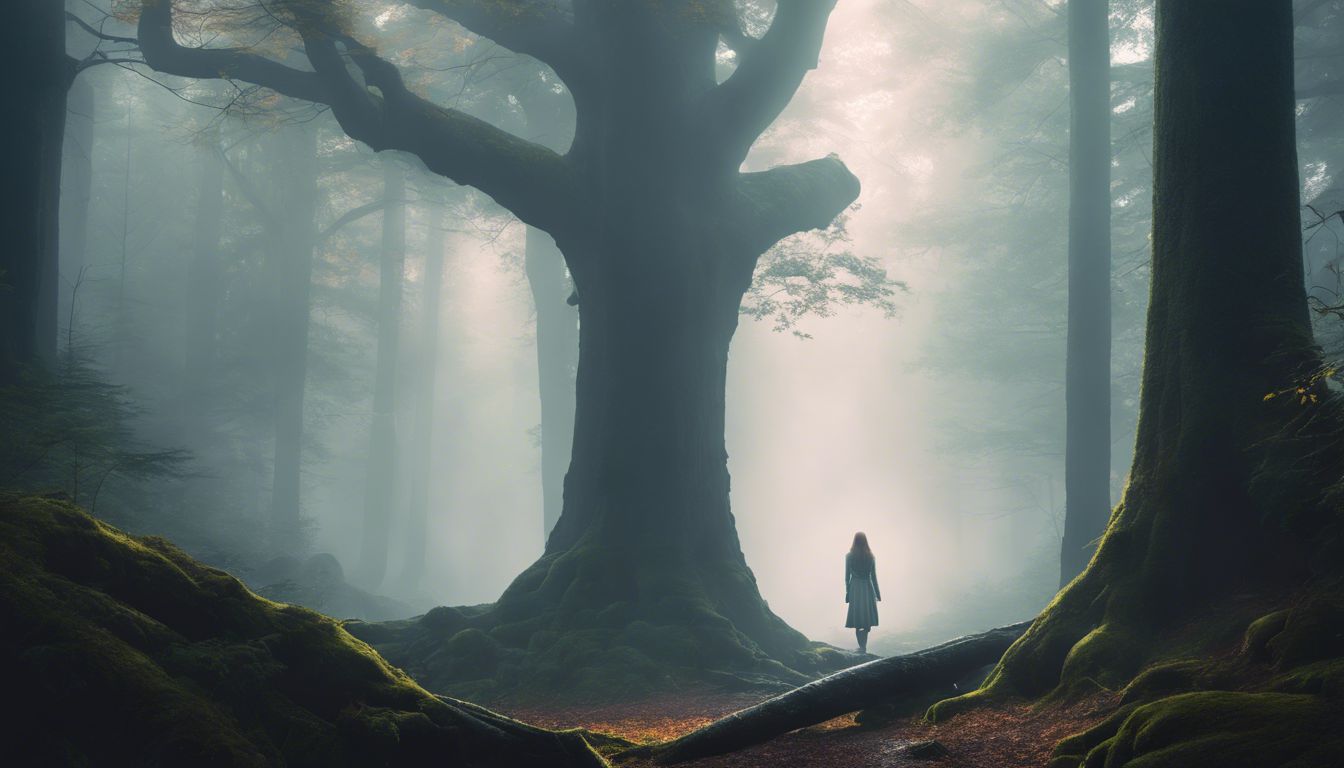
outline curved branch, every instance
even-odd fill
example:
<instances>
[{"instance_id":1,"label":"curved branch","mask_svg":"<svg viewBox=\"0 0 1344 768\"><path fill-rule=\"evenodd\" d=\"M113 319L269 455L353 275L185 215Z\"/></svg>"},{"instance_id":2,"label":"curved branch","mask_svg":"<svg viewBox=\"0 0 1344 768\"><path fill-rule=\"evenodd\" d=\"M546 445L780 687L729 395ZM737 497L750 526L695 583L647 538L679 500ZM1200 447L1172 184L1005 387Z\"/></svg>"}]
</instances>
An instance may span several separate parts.
<instances>
[{"instance_id":1,"label":"curved branch","mask_svg":"<svg viewBox=\"0 0 1344 768\"><path fill-rule=\"evenodd\" d=\"M322 5L298 5L301 16L296 26L314 71L299 70L240 49L195 48L178 45L173 35L172 0L143 0L139 27L140 45L149 66L166 73L193 78L223 78L244 80L298 99L329 105L344 131L376 150L401 150L418 156L431 171L484 192L525 222L553 233L576 219L581 204L569 166L560 155L464 113L434 104L405 88L397 68L343 32ZM358 81L347 65L346 54L363 75L366 83ZM345 55L336 45L345 44Z\"/></svg>"},{"instance_id":2,"label":"curved branch","mask_svg":"<svg viewBox=\"0 0 1344 768\"><path fill-rule=\"evenodd\" d=\"M159 72L197 79L237 79L257 84L287 96L318 103L328 104L331 98L327 86L316 73L295 69L242 49L223 48L217 49L182 46L174 38L172 0L142 0L138 31L139 45L146 64Z\"/></svg>"},{"instance_id":3,"label":"curved branch","mask_svg":"<svg viewBox=\"0 0 1344 768\"><path fill-rule=\"evenodd\" d=\"M778 0L777 12L769 30L739 53L740 63L732 75L708 94L705 106L705 124L711 128L711 140L724 149L725 160L735 167L744 160L751 146L787 106L808 72L816 68L828 20L837 0Z\"/></svg>"},{"instance_id":4,"label":"curved branch","mask_svg":"<svg viewBox=\"0 0 1344 768\"><path fill-rule=\"evenodd\" d=\"M776 167L765 172L740 174L738 192L739 217L747 229L744 233L754 253L763 253L781 239L800 232L828 227L838 215L857 199L861 189L859 180L834 153L828 157L794 165Z\"/></svg>"}]
</instances>

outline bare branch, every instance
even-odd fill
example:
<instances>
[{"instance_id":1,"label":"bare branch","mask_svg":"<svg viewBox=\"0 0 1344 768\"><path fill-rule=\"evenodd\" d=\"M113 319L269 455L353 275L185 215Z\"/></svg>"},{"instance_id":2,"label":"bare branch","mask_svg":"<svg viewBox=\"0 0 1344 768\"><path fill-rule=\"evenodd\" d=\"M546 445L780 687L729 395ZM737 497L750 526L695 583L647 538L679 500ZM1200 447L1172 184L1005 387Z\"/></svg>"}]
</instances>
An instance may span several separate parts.
<instances>
[{"instance_id":1,"label":"bare branch","mask_svg":"<svg viewBox=\"0 0 1344 768\"><path fill-rule=\"evenodd\" d=\"M735 167L745 158L753 143L787 106L807 73L816 68L827 23L837 0L779 0L775 18L765 35L739 54L740 62L734 74L709 93L706 102L705 124L710 128L710 140L723 148L726 162Z\"/></svg>"},{"instance_id":2,"label":"bare branch","mask_svg":"<svg viewBox=\"0 0 1344 768\"><path fill-rule=\"evenodd\" d=\"M137 38L112 35L104 32L94 27L80 17L73 13L67 11L65 14L67 20L74 23L90 35L102 41L115 42L135 45L138 43Z\"/></svg>"},{"instance_id":3,"label":"bare branch","mask_svg":"<svg viewBox=\"0 0 1344 768\"><path fill-rule=\"evenodd\" d=\"M795 165L777 167L765 172L741 174L738 187L738 205L744 228L743 235L755 253L762 253L784 238L799 232L828 227L860 194L860 182L837 156L832 156Z\"/></svg>"},{"instance_id":4,"label":"bare branch","mask_svg":"<svg viewBox=\"0 0 1344 768\"><path fill-rule=\"evenodd\" d=\"M531 56L550 66L565 81L580 79L586 61L576 35L572 18L555 0L407 0L411 5L437 13L459 24L470 32L489 39L514 52Z\"/></svg>"}]
</instances>

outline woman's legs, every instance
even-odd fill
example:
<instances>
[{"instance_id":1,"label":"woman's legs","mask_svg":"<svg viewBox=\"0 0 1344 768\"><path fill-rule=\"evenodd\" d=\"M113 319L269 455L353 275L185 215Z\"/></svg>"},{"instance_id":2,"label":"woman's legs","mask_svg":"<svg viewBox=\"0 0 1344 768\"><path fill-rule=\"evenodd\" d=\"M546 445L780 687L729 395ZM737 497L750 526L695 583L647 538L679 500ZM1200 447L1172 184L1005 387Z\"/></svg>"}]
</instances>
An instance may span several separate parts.
<instances>
[{"instance_id":1,"label":"woman's legs","mask_svg":"<svg viewBox=\"0 0 1344 768\"><path fill-rule=\"evenodd\" d=\"M856 628L856 637L858 644L858 649L860 653L866 653L866 644L870 628Z\"/></svg>"}]
</instances>

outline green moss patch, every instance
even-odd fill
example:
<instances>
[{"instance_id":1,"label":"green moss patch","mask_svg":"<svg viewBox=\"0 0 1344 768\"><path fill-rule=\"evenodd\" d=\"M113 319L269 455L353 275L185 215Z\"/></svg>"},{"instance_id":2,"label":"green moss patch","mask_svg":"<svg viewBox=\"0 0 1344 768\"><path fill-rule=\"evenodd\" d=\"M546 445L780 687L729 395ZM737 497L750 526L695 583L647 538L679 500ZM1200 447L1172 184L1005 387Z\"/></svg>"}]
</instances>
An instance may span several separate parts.
<instances>
[{"instance_id":1,"label":"green moss patch","mask_svg":"<svg viewBox=\"0 0 1344 768\"><path fill-rule=\"evenodd\" d=\"M41 764L93 764L357 766L447 763L461 765L602 765L579 734L558 734L525 726L482 710L437 699L332 620L308 610L264 600L225 573L197 563L164 540L132 538L58 499L1 497L0 510L0 656L10 690L23 693L16 713L4 720L12 757ZM488 639L470 635L458 643L479 660L491 653Z\"/></svg>"}]
</instances>

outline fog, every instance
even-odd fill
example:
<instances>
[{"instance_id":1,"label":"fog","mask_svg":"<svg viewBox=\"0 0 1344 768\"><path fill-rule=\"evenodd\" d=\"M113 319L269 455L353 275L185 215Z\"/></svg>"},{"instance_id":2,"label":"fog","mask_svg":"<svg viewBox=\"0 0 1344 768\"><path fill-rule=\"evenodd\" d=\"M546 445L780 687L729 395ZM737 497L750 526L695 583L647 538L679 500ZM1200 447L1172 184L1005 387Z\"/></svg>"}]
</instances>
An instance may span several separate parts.
<instances>
[{"instance_id":1,"label":"fog","mask_svg":"<svg viewBox=\"0 0 1344 768\"><path fill-rule=\"evenodd\" d=\"M231 94L130 66L106 66L83 75L97 92L90 148L67 142L66 185L81 153L92 159L84 271L62 268L62 336L121 389L128 429L144 447L185 449L191 456L171 480L151 480L108 469L97 512L136 532L169 534L195 555L238 571L260 589L276 556L335 555L353 586L396 602L364 603L376 619L409 616L436 606L490 603L543 552L539 376L535 310L524 271L525 227L485 197L437 178L410 156L375 152L346 138L326 111L296 107L278 117L257 94L222 111ZM846 222L849 252L877 260L895 282L893 317L869 303L838 304L781 332L770 319L742 318L730 351L726 428L734 514L743 552L772 610L812 639L845 645L842 559L856 530L871 540L884 599L872 646L880 653L1032 616L1055 593L1064 510L1064 390L1068 171L1068 80L1061 3L1048 0L841 0L831 22L819 62L785 113L754 146L747 171L838 153L864 187ZM407 182L406 250L396 424L403 464L420 415L408 405L418 372L435 365L424 576L414 588L396 578L411 530L405 510L413 471L400 466L396 494L383 505L391 541L389 577L375 583L359 577L376 366L381 215L373 213L340 229L315 249L299 478L303 534L298 550L276 553L265 542L276 455L265 348L274 335L264 303L279 284L266 267L267 217L296 216L283 184L294 155L284 142L297 131L313 138L321 165L317 228L383 194L383 163L399 163ZM1112 503L1120 497L1132 447L1147 284L1148 158L1151 82L1140 78L1113 86L1114 156ZM505 85L511 69L494 61L500 50L478 40L433 58L417 36L448 35L443 29L417 30L406 8L388 6L378 26L408 25L410 79L436 72L432 94L532 138L571 130L520 119ZM216 145L225 151L216 344L207 390L184 403L180 382L189 363L193 238L199 233L198 180ZM1112 13L1114 65L1143 71L1151 51L1151 4L1116 1ZM420 341L427 253L442 226L444 268L437 348L429 355ZM1338 147L1320 141L1303 149L1308 200L1333 194ZM1327 275L1338 254L1317 242L1314 275ZM195 412L210 420L204 433L183 426ZM62 233L68 241L75 227L67 201ZM72 29L71 46L90 44Z\"/></svg>"}]
</instances>

